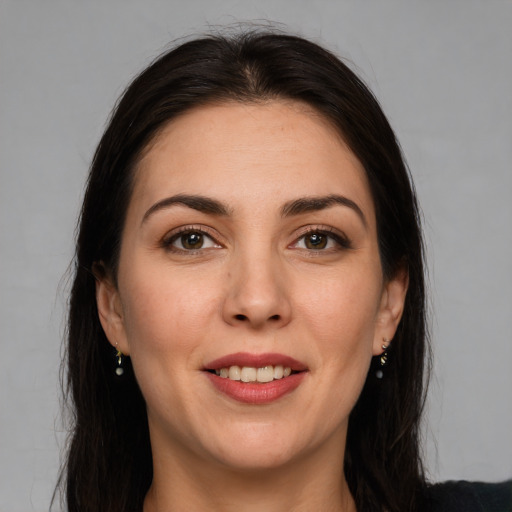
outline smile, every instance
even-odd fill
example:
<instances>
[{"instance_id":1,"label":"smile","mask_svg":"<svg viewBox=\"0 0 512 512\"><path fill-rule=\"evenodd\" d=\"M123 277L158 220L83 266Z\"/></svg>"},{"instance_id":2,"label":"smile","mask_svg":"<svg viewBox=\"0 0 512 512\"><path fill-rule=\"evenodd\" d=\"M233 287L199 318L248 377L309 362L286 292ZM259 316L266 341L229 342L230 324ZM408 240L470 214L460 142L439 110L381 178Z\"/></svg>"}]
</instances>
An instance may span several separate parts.
<instances>
[{"instance_id":1,"label":"smile","mask_svg":"<svg viewBox=\"0 0 512 512\"><path fill-rule=\"evenodd\" d=\"M207 364L205 368L205 374L216 391L229 398L247 404L269 404L292 392L298 387L309 372L306 366L293 358L280 354L259 354L235 353L218 359Z\"/></svg>"},{"instance_id":2,"label":"smile","mask_svg":"<svg viewBox=\"0 0 512 512\"><path fill-rule=\"evenodd\" d=\"M222 378L227 378L234 381L239 381L247 383L255 382L264 383L272 382L274 380L278 380L291 375L292 370L289 366L276 365L274 366L270 365L258 368L254 367L242 367L235 365L215 370L215 373Z\"/></svg>"}]
</instances>

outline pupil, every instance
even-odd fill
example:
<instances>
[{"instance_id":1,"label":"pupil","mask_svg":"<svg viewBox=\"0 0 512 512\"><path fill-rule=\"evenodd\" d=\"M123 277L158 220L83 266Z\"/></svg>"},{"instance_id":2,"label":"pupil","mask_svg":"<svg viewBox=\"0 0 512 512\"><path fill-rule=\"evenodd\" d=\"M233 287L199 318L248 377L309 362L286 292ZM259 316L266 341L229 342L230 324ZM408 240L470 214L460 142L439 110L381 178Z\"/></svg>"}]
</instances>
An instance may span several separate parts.
<instances>
[{"instance_id":1,"label":"pupil","mask_svg":"<svg viewBox=\"0 0 512 512\"><path fill-rule=\"evenodd\" d=\"M321 249L325 247L327 242L327 237L323 235L319 234L311 234L307 239L307 243L305 244L309 247L307 248L317 249Z\"/></svg>"},{"instance_id":2,"label":"pupil","mask_svg":"<svg viewBox=\"0 0 512 512\"><path fill-rule=\"evenodd\" d=\"M189 249L197 249L202 247L203 243L203 235L199 233L189 233L182 236L182 244L184 248Z\"/></svg>"}]
</instances>

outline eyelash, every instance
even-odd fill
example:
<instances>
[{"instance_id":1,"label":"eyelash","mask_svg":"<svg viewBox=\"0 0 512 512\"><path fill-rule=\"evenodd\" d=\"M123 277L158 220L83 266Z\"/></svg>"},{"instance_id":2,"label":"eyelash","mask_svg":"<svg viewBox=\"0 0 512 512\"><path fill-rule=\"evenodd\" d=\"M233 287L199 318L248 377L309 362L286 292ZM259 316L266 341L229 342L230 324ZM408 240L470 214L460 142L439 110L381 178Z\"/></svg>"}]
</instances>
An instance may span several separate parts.
<instances>
[{"instance_id":1,"label":"eyelash","mask_svg":"<svg viewBox=\"0 0 512 512\"><path fill-rule=\"evenodd\" d=\"M295 246L302 240L311 235L316 234L327 237L329 239L333 240L337 247L324 249L311 249L305 248L301 249L316 255L323 252L327 252L350 249L352 248L352 242L345 234L334 231L334 229L329 227L307 227L291 245Z\"/></svg>"},{"instance_id":2,"label":"eyelash","mask_svg":"<svg viewBox=\"0 0 512 512\"><path fill-rule=\"evenodd\" d=\"M327 227L309 227L300 234L289 247L294 247L298 245L300 241L311 235L317 235L324 236L333 241L338 246L334 248L333 247L317 249L297 248L316 255L325 252L329 252L353 248L350 240L346 235L336 232L331 228ZM201 247L197 249L184 249L172 246L178 239L184 235L195 233L207 238L218 247L223 247L210 232L210 231L203 226L184 226L168 235L162 241L162 246L167 250L171 252L180 253L190 255L199 253L212 247Z\"/></svg>"},{"instance_id":3,"label":"eyelash","mask_svg":"<svg viewBox=\"0 0 512 512\"><path fill-rule=\"evenodd\" d=\"M211 233L203 226L183 226L183 227L167 235L162 241L162 245L167 251L189 255L196 254L207 249L202 247L198 249L183 249L178 247L174 247L173 244L181 237L188 234L196 233L211 240L215 246L221 247L221 245Z\"/></svg>"}]
</instances>

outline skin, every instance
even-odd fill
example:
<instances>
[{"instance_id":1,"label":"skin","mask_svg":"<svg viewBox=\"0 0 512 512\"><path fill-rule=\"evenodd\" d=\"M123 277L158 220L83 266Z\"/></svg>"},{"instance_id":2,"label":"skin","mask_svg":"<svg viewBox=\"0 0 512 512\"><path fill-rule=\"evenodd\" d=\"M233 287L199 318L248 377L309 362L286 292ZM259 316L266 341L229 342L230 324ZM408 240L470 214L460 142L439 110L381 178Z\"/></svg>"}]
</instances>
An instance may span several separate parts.
<instances>
[{"instance_id":1,"label":"skin","mask_svg":"<svg viewBox=\"0 0 512 512\"><path fill-rule=\"evenodd\" d=\"M274 101L256 105L233 103L200 107L186 113L166 126L146 150L138 167L122 239L117 286L107 277L97 282L97 300L101 323L111 343L131 357L136 376L146 401L154 464L154 480L145 502L145 511L195 510L338 511L356 510L342 471L348 418L364 384L372 356L381 354L383 341L392 339L401 316L407 287L407 277L403 272L387 282L383 277L378 249L374 206L363 167L332 126L310 108L298 103ZM228 398L213 387L202 368L210 361L235 352L288 354L309 368L299 388L271 404L244 404ZM360 209L362 216L352 207L336 203L320 210L282 216L283 206L299 198L328 196L334 194L348 198ZM225 205L228 215L206 213L178 203L147 211L160 201L175 194L204 195ZM176 230L184 228L205 232L203 247L188 251ZM314 249L305 231L331 232L350 241L342 246L330 236L324 249Z\"/></svg>"}]
</instances>

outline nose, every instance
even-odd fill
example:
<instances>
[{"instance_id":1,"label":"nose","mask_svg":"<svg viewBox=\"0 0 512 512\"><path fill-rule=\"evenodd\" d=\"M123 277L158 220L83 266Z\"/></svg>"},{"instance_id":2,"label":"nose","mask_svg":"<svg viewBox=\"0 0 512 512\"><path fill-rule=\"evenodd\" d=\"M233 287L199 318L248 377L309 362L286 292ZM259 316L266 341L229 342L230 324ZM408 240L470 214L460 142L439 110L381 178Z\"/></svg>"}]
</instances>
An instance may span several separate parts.
<instances>
[{"instance_id":1,"label":"nose","mask_svg":"<svg viewBox=\"0 0 512 512\"><path fill-rule=\"evenodd\" d=\"M266 254L258 257L242 256L231 265L228 280L227 294L223 305L223 317L226 322L232 325L246 326L253 329L280 328L289 323L291 318L291 306L288 294L289 284L279 262L279 257Z\"/></svg>"}]
</instances>

